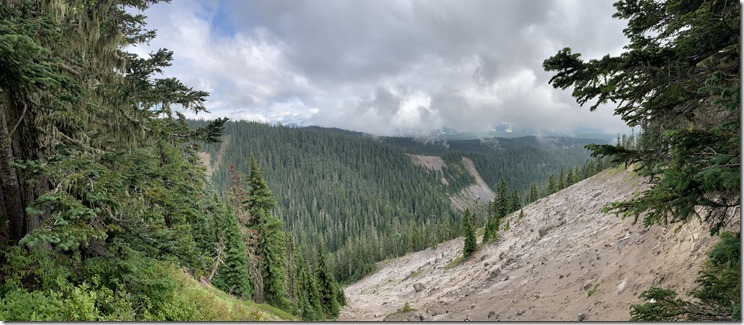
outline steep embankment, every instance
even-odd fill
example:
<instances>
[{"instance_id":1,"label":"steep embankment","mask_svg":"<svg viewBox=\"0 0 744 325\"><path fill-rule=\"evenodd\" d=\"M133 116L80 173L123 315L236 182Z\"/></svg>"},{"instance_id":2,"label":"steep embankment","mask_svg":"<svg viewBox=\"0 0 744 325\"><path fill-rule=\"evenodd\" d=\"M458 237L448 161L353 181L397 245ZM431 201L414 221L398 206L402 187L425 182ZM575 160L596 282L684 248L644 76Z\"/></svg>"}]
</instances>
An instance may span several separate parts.
<instances>
[{"instance_id":1,"label":"steep embankment","mask_svg":"<svg viewBox=\"0 0 744 325\"><path fill-rule=\"evenodd\" d=\"M221 143L218 151L213 162L211 155L207 152L201 151L197 153L201 161L206 167L206 172L207 176L211 176L213 174L214 170L219 169L222 161L225 150L229 145L231 139L230 135L225 135Z\"/></svg>"},{"instance_id":2,"label":"steep embankment","mask_svg":"<svg viewBox=\"0 0 744 325\"><path fill-rule=\"evenodd\" d=\"M453 267L451 261L461 256L462 238L442 243L435 249L429 249L379 264L377 272L347 287L348 304L342 311L339 320L452 320L539 320L574 321L580 318L588 320L629 320L629 305L641 302L637 295L654 284L672 289L682 294L693 288L697 272L714 240L708 234L707 229L696 221L680 226L657 226L645 229L640 225L632 225L632 220L601 213L599 209L609 202L631 198L643 189L642 179L627 171L612 170L601 173L525 207L523 220L517 220L518 212L507 217L511 229L502 232L496 241L482 247L469 259ZM398 312L407 303L417 311Z\"/></svg>"},{"instance_id":3,"label":"steep embankment","mask_svg":"<svg viewBox=\"0 0 744 325\"><path fill-rule=\"evenodd\" d=\"M494 199L495 194L481 176L475 166L472 160L466 157L462 157L462 164L467 172L473 177L474 183L467 186L462 189L457 193L449 194L452 206L460 211L463 211L468 208L475 212L478 207L486 204ZM411 158L413 163L424 168L428 171L442 175L440 178L441 185L447 186L449 183L444 175L444 169L448 167L446 163L441 157L435 156L427 156L407 154Z\"/></svg>"},{"instance_id":4,"label":"steep embankment","mask_svg":"<svg viewBox=\"0 0 744 325\"><path fill-rule=\"evenodd\" d=\"M483 179L476 168L472 160L466 157L462 157L462 160L468 172L473 176L475 183L470 185L463 189L457 194L450 196L454 207L461 211L465 211L465 208L469 208L474 211L478 207L486 204L494 199L495 194Z\"/></svg>"}]
</instances>

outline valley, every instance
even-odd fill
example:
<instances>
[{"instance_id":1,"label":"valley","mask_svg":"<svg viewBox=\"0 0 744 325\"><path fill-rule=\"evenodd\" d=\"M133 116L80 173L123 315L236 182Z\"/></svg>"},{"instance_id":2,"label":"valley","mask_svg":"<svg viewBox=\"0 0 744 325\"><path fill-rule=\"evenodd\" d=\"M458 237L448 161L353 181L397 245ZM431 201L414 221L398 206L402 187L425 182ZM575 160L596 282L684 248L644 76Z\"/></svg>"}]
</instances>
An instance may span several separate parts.
<instances>
[{"instance_id":1,"label":"valley","mask_svg":"<svg viewBox=\"0 0 744 325\"><path fill-rule=\"evenodd\" d=\"M695 276L716 238L710 236L706 227L695 221L682 225L645 227L599 211L609 202L631 198L647 186L641 178L626 170L610 169L524 207L524 218L518 221L518 212L508 216L509 230L501 231L498 239L478 249L471 258L453 267L452 261L462 254L462 238L457 238L428 249L380 263L376 272L347 287L348 305L342 309L339 320L352 321L361 320L510 321L628 321L630 304L641 302L637 294L653 285L662 285L683 294L693 289ZM414 310L406 312L397 312L407 304ZM739 210L729 212L738 216Z\"/></svg>"},{"instance_id":2,"label":"valley","mask_svg":"<svg viewBox=\"0 0 744 325\"><path fill-rule=\"evenodd\" d=\"M274 212L282 218L287 232L302 246L303 253L308 257L321 240L329 253L329 266L337 280L346 283L359 279L373 270L376 262L426 248L460 235L460 214L467 208L475 212L479 223L485 221L485 205L495 197L494 191L503 179L521 202L527 202L530 186L535 186L544 196L547 192L547 180L549 175L571 170L576 172L576 178L598 171L584 146L599 140L565 138L535 137L458 140L439 142L412 138L378 137L351 131L314 127L283 127L243 121L225 123L225 141L206 146L200 154L217 191L222 192L231 186L230 165L243 174L248 170L249 157L255 157L277 202ZM193 127L201 127L204 121L189 121Z\"/></svg>"}]
</instances>

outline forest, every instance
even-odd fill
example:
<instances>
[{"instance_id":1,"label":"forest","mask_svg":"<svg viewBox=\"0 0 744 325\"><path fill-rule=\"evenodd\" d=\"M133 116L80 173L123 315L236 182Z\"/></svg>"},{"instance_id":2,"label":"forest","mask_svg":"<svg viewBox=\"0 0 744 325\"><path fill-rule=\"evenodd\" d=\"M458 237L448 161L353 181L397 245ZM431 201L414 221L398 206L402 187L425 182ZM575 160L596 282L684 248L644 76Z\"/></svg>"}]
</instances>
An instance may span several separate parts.
<instances>
[{"instance_id":1,"label":"forest","mask_svg":"<svg viewBox=\"0 0 744 325\"><path fill-rule=\"evenodd\" d=\"M723 0L617 1L615 17L629 21L624 33L630 42L619 55L587 60L567 47L542 63L554 88L569 89L579 105L590 104L592 111L605 104L616 106L614 113L641 132L609 144L590 140L553 137L498 138L427 143L421 139L378 137L338 129L282 127L220 118L207 121L189 120L183 112L206 113L208 93L161 74L173 61L173 52L161 48L143 57L126 50L157 37L142 12L158 0L0 0L0 320L26 321L334 320L347 300L342 286L374 271L376 262L433 246L468 232L468 250L474 249L473 235L480 230L487 241L497 239L501 218L527 204L599 172L610 164L625 164L650 181L652 187L629 201L612 203L605 210L650 226L682 223L699 217L720 240L700 274L691 301L679 299L675 290L650 287L629 310L632 320L740 320L740 232L730 230L741 222L727 211L740 206L740 4ZM497 196L480 211L457 211L448 197L474 181L461 162L468 156ZM411 154L440 156L448 165L442 173L430 172L412 163ZM212 166L203 166L203 152L212 156Z\"/></svg>"},{"instance_id":2,"label":"forest","mask_svg":"<svg viewBox=\"0 0 744 325\"><path fill-rule=\"evenodd\" d=\"M207 145L204 149L215 159L212 179L218 191L229 188L231 176L230 166L241 173L249 170L249 157L255 156L278 203L274 210L284 220L287 232L299 243L303 243L304 254L309 255L321 241L329 253L329 265L337 279L343 283L355 281L372 271L376 262L426 248L460 235L461 212L454 208L450 197L475 181L461 161L462 156L471 158L484 179L493 190L500 186L521 205L529 199L530 188L534 186L533 200L548 194L548 180L550 175L575 182L588 176L588 162L594 163L584 145L600 141L565 138L546 138L540 141L533 137L511 139L461 140L448 141L447 147L409 138L373 137L362 133L315 127L300 128L268 125L255 122L237 121L225 123L226 142ZM414 164L409 154L440 155L447 165L442 172L431 172ZM487 211L484 207L477 215L477 221L485 223ZM205 127L206 121L191 121L193 128Z\"/></svg>"}]
</instances>

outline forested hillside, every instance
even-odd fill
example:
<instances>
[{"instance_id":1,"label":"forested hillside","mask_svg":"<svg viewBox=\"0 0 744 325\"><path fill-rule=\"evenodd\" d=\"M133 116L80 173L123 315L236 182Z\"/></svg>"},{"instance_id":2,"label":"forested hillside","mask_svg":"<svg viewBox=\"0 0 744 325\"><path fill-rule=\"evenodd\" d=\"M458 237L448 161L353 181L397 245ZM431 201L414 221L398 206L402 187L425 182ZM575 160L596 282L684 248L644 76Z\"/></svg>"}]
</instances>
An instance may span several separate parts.
<instances>
[{"instance_id":1,"label":"forested hillside","mask_svg":"<svg viewBox=\"0 0 744 325\"><path fill-rule=\"evenodd\" d=\"M293 240L285 238L281 220L271 212L273 200L255 164L245 172L248 181L233 181L230 195L220 199L213 190L196 153L203 144L221 141L225 119L216 119L197 129L191 129L179 108L203 113L207 93L190 87L173 78L161 78L162 69L170 65L174 54L164 48L141 57L124 49L153 40L156 32L148 30L141 12L157 1L67 1L23 0L0 2L0 270L0 321L151 321L188 320L318 320L335 318L344 301L321 253L306 257L297 255Z\"/></svg>"},{"instance_id":2,"label":"forested hillside","mask_svg":"<svg viewBox=\"0 0 744 325\"><path fill-rule=\"evenodd\" d=\"M215 168L212 178L217 189L223 192L230 184L230 164L238 171L247 171L249 156L256 158L278 203L274 211L284 220L287 231L308 248L317 247L321 238L328 251L335 253L328 259L338 281L350 281L359 278L373 269L375 262L432 246L457 236L461 230L460 213L453 206L451 197L475 181L461 160L469 156L494 190L503 180L520 201L527 201L530 184L540 188L546 194L548 175L559 173L562 167L575 171L590 158L583 145L592 141L563 138L538 138L532 137L512 139L460 140L434 144L407 138L376 137L356 132L315 127L298 128L268 125L254 122L237 121L225 123L226 136L231 140L225 144L213 144L205 147ZM414 164L409 153L441 156L446 164L441 173L429 171ZM485 209L475 217L482 223L486 220ZM204 121L191 121L194 127L204 126Z\"/></svg>"}]
</instances>

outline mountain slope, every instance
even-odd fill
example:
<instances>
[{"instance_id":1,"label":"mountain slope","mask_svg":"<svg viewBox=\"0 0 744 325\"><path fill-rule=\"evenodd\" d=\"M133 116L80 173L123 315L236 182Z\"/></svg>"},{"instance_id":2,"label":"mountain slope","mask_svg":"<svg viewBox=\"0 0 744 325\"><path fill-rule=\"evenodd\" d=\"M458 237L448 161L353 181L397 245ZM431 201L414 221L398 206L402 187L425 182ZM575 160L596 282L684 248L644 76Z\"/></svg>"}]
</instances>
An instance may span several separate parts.
<instances>
[{"instance_id":1,"label":"mountain slope","mask_svg":"<svg viewBox=\"0 0 744 325\"><path fill-rule=\"evenodd\" d=\"M517 212L508 217L511 229L500 232L500 238L484 247L480 247L471 258L454 267L448 264L461 255L462 237L441 244L435 249L428 249L381 263L377 272L347 287L348 304L342 311L340 320L452 320L535 320L576 321L580 316L587 320L628 320L630 304L639 302L638 294L652 285L659 284L683 294L691 289L698 270L714 240L709 235L707 229L694 221L682 226L654 227L646 229L629 221L601 213L599 209L607 203L632 197L645 186L640 178L628 171L608 170L524 207L525 218L517 222ZM398 312L407 303L417 311Z\"/></svg>"},{"instance_id":2,"label":"mountain slope","mask_svg":"<svg viewBox=\"0 0 744 325\"><path fill-rule=\"evenodd\" d=\"M278 203L273 212L282 218L286 229L296 240L312 250L322 241L325 248L333 254L329 257L329 266L337 280L346 282L358 279L372 270L375 262L432 246L460 235L459 207L471 207L490 199L488 187L494 188L501 178L525 197L531 183L544 183L549 173L557 173L560 168L582 165L589 159L588 152L582 145L590 141L565 138L534 138L471 140L429 144L411 139L375 137L357 132L316 127L292 128L242 121L225 123L226 140L222 143L206 146L201 158L210 168L212 179L218 191L223 191L231 184L228 166L233 165L237 171L247 173L248 156L254 155ZM419 167L411 154L421 155L425 151L433 152L429 159L435 159L441 166L440 171ZM195 128L203 125L204 121L190 121ZM482 180L476 184L475 174L481 175ZM454 207L452 197L459 203Z\"/></svg>"}]
</instances>

